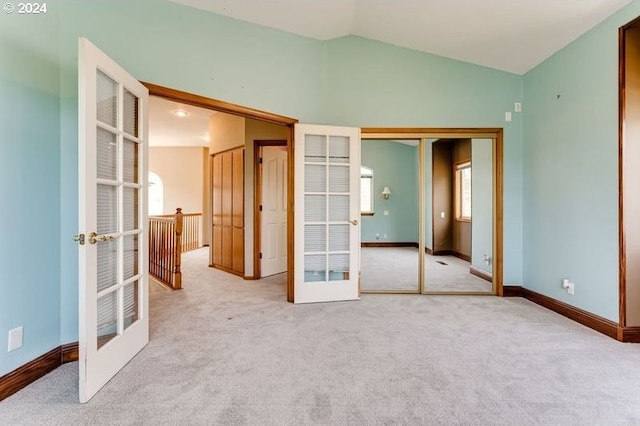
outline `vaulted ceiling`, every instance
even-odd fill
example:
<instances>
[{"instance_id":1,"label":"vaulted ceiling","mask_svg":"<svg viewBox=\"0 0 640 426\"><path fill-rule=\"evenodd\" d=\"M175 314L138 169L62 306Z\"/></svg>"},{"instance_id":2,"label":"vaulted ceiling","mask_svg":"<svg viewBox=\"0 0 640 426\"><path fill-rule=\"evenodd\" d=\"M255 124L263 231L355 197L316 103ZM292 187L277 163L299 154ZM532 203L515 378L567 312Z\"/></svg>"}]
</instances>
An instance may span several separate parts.
<instances>
[{"instance_id":1,"label":"vaulted ceiling","mask_svg":"<svg viewBox=\"0 0 640 426\"><path fill-rule=\"evenodd\" d=\"M518 74L525 73L630 2L632 0L171 0L175 2L242 20L320 40L328 40L349 35L354 35Z\"/></svg>"}]
</instances>

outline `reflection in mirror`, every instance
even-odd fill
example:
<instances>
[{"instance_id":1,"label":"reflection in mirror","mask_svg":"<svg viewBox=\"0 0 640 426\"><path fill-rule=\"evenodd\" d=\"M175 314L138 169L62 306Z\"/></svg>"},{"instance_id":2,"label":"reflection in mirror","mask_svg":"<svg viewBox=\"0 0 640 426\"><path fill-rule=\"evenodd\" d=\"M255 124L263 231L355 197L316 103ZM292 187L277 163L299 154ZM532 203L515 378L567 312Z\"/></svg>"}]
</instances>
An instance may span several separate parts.
<instances>
[{"instance_id":1,"label":"reflection in mirror","mask_svg":"<svg viewBox=\"0 0 640 426\"><path fill-rule=\"evenodd\" d=\"M418 234L419 154L419 140L362 140L361 155L361 242L361 288L362 292L419 293L418 275L419 269Z\"/></svg>"},{"instance_id":2,"label":"reflection in mirror","mask_svg":"<svg viewBox=\"0 0 640 426\"><path fill-rule=\"evenodd\" d=\"M425 229L425 292L430 293L435 292L492 293L493 231L493 139L470 139L426 139L425 160L425 202L426 206Z\"/></svg>"}]
</instances>

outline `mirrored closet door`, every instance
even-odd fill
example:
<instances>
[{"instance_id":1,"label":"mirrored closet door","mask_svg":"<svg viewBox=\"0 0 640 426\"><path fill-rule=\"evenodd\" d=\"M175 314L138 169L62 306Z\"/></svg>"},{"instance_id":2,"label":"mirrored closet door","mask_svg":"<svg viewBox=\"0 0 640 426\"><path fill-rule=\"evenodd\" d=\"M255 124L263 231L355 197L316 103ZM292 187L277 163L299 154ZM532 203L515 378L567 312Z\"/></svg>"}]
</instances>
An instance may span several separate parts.
<instances>
[{"instance_id":1,"label":"mirrored closet door","mask_svg":"<svg viewBox=\"0 0 640 426\"><path fill-rule=\"evenodd\" d=\"M420 181L419 177L420 157L419 139L405 140L362 139L361 151L361 291L372 293L420 293L419 274L419 207Z\"/></svg>"}]
</instances>

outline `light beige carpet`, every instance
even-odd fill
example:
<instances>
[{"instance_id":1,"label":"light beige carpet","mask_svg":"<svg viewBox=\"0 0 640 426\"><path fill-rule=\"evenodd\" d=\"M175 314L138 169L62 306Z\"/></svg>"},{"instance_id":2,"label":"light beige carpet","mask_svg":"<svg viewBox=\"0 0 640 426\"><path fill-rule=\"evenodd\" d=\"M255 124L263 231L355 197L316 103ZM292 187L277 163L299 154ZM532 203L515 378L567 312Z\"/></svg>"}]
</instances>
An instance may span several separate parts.
<instances>
[{"instance_id":1,"label":"light beige carpet","mask_svg":"<svg viewBox=\"0 0 640 426\"><path fill-rule=\"evenodd\" d=\"M303 305L285 303L285 276L250 282L207 267L206 250L186 254L183 264L185 290L151 295L151 342L89 404L78 405L78 363L67 364L0 403L0 425L423 425L640 425L640 367L640 345L622 344L520 298L404 295L364 295L360 301Z\"/></svg>"}]
</instances>

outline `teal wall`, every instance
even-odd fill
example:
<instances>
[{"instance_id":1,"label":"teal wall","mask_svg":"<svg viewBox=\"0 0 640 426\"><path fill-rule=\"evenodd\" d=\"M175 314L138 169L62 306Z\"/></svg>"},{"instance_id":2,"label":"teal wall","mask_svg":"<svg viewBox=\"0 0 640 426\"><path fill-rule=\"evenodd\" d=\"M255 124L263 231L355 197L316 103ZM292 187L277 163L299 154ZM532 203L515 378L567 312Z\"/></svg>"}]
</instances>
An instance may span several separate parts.
<instances>
[{"instance_id":1,"label":"teal wall","mask_svg":"<svg viewBox=\"0 0 640 426\"><path fill-rule=\"evenodd\" d=\"M617 27L640 14L640 1L628 6L523 77L352 36L321 42L161 1L146 0L133 2L60 0L48 2L48 13L40 17L0 16L0 101L5 142L1 144L2 222L12 224L4 233L0 266L11 278L0 282L0 342L5 342L8 328L25 325L25 348L7 355L0 346L0 375L58 345L77 340L77 247L69 238L78 231L77 204L77 38L85 36L141 80L297 118L301 121L353 126L452 127L504 127L504 284L519 284L617 321ZM576 281L576 295L570 298L560 290L559 281L564 276ZM507 124L503 119L516 101L524 101L524 111Z\"/></svg>"},{"instance_id":2,"label":"teal wall","mask_svg":"<svg viewBox=\"0 0 640 426\"><path fill-rule=\"evenodd\" d=\"M514 112L512 123L504 122L504 112L513 110L515 102L522 100L522 80L521 76L398 47L354 36L349 36L325 42L326 78L326 122L338 125L371 127L504 127L504 284L522 284L522 114Z\"/></svg>"},{"instance_id":3,"label":"teal wall","mask_svg":"<svg viewBox=\"0 0 640 426\"><path fill-rule=\"evenodd\" d=\"M493 139L471 139L472 189L472 239L471 264L478 268L491 273L493 262L488 265L484 260L484 254L493 258Z\"/></svg>"},{"instance_id":4,"label":"teal wall","mask_svg":"<svg viewBox=\"0 0 640 426\"><path fill-rule=\"evenodd\" d=\"M57 54L58 32L56 11L45 17L9 15L2 13L0 17L0 127L3 131L0 146L0 222L2 226L0 249L0 354L0 376L39 356L60 344L60 251L58 246L60 237L59 136L59 92ZM24 325L24 346L7 354L7 338L9 329Z\"/></svg>"},{"instance_id":5,"label":"teal wall","mask_svg":"<svg viewBox=\"0 0 640 426\"><path fill-rule=\"evenodd\" d=\"M418 242L418 147L390 141L380 140L362 140L361 164L372 169L374 174L373 180L374 188L374 216L361 216L361 242ZM387 201L379 196L386 185L391 189L391 195ZM388 217L383 214L384 210L389 212ZM380 234L378 239L375 234Z\"/></svg>"},{"instance_id":6,"label":"teal wall","mask_svg":"<svg viewBox=\"0 0 640 426\"><path fill-rule=\"evenodd\" d=\"M524 285L528 288L617 322L618 314L618 28L640 15L640 2L635 1L526 74L524 78L524 228ZM569 296L561 287L562 278L570 278L576 285L574 296Z\"/></svg>"}]
</instances>

